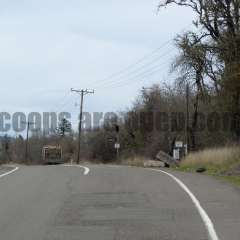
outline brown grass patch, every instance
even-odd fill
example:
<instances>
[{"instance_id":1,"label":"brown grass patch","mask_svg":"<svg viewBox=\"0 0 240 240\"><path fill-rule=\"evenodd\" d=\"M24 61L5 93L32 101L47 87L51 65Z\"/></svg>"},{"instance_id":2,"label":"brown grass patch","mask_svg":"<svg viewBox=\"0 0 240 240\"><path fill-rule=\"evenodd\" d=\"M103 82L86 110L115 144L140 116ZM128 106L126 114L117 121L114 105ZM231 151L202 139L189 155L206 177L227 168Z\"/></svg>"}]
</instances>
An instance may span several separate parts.
<instances>
[{"instance_id":1,"label":"brown grass patch","mask_svg":"<svg viewBox=\"0 0 240 240\"><path fill-rule=\"evenodd\" d=\"M236 146L232 146L234 147L226 147L220 148L208 149L198 152L189 154L183 161L181 164L182 169L183 168L193 168L204 167L208 169L225 170L238 165L240 164L240 148Z\"/></svg>"}]
</instances>

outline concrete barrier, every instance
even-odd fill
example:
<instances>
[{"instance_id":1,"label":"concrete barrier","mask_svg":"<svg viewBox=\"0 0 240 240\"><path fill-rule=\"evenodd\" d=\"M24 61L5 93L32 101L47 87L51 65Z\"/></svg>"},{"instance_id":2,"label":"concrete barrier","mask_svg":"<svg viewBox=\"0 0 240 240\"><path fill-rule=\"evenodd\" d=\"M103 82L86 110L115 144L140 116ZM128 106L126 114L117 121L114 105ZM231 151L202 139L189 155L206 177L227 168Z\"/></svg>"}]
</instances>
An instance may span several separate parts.
<instances>
[{"instance_id":1,"label":"concrete barrier","mask_svg":"<svg viewBox=\"0 0 240 240\"><path fill-rule=\"evenodd\" d=\"M162 151L158 151L160 152L156 155L156 159L164 163L169 166L178 166L179 164L179 162L177 161L172 157L166 153Z\"/></svg>"}]
</instances>

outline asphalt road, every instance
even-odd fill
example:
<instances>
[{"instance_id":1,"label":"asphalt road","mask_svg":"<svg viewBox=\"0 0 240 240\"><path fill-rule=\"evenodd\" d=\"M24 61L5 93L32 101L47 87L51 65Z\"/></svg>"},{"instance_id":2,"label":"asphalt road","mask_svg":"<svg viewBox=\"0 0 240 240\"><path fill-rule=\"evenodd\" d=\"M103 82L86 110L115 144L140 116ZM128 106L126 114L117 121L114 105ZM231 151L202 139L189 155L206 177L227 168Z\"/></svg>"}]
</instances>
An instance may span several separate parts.
<instances>
[{"instance_id":1,"label":"asphalt road","mask_svg":"<svg viewBox=\"0 0 240 240\"><path fill-rule=\"evenodd\" d=\"M147 169L113 166L89 166L90 170L89 174L84 176L84 169L64 166L38 166L30 167L20 166L18 170L6 176L0 178L0 239L5 240L96 240L156 240L201 240L210 239L207 227L193 201L177 182L169 176L161 172L152 171ZM178 179L185 183L200 203L202 207L206 212L214 225L215 230L220 240L240 240L240 190L229 185L206 176L176 172L172 172ZM0 175L11 169L0 169Z\"/></svg>"}]
</instances>

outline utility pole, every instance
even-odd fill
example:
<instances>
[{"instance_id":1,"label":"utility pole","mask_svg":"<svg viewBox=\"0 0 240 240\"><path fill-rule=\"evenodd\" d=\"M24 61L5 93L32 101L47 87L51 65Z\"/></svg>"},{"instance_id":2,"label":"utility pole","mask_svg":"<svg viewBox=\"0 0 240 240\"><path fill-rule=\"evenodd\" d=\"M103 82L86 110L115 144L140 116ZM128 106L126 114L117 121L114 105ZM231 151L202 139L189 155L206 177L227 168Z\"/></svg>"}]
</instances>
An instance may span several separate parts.
<instances>
[{"instance_id":1,"label":"utility pole","mask_svg":"<svg viewBox=\"0 0 240 240\"><path fill-rule=\"evenodd\" d=\"M28 122L22 122L22 123L27 125L27 134L26 138L25 153L25 160L28 161L28 152L29 138L29 131L30 125L33 125L34 123L35 122L31 122L27 121Z\"/></svg>"},{"instance_id":2,"label":"utility pole","mask_svg":"<svg viewBox=\"0 0 240 240\"><path fill-rule=\"evenodd\" d=\"M117 125L115 126L116 134L116 141L115 145L116 151L116 159L119 160L120 152L120 140L119 133L120 129L119 125Z\"/></svg>"},{"instance_id":3,"label":"utility pole","mask_svg":"<svg viewBox=\"0 0 240 240\"><path fill-rule=\"evenodd\" d=\"M80 105L80 117L79 121L78 138L78 145L77 160L77 164L80 164L80 159L81 143L81 136L82 126L83 110L83 106L84 96L88 94L94 94L94 90L90 90L92 91L85 89L87 90L83 90L73 89L72 87L71 92L76 92L74 93L80 94L81 97L80 102L81 100Z\"/></svg>"},{"instance_id":4,"label":"utility pole","mask_svg":"<svg viewBox=\"0 0 240 240\"><path fill-rule=\"evenodd\" d=\"M190 149L189 134L189 114L190 116L189 111L189 83L187 83L186 88L186 137L187 149L187 153Z\"/></svg>"}]
</instances>

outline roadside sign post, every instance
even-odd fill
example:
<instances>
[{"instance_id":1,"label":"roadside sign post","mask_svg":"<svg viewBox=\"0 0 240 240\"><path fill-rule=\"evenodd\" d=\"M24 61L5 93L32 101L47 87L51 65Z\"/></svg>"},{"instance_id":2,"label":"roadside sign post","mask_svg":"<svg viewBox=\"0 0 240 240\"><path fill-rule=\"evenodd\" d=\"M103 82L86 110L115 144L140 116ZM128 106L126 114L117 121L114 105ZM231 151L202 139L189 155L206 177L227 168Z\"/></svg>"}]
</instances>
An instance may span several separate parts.
<instances>
[{"instance_id":1,"label":"roadside sign post","mask_svg":"<svg viewBox=\"0 0 240 240\"><path fill-rule=\"evenodd\" d=\"M187 155L187 144L183 144L185 143L182 141L176 141L175 144L175 146L173 150L173 156L175 160L180 161L181 161L182 158Z\"/></svg>"},{"instance_id":2,"label":"roadside sign post","mask_svg":"<svg viewBox=\"0 0 240 240\"><path fill-rule=\"evenodd\" d=\"M117 159L118 161L119 157L120 146L121 148L120 143L115 143L114 148L116 149Z\"/></svg>"},{"instance_id":3,"label":"roadside sign post","mask_svg":"<svg viewBox=\"0 0 240 240\"><path fill-rule=\"evenodd\" d=\"M173 156L175 160L180 161L180 149L179 148L175 148L173 154Z\"/></svg>"},{"instance_id":4,"label":"roadside sign post","mask_svg":"<svg viewBox=\"0 0 240 240\"><path fill-rule=\"evenodd\" d=\"M176 141L175 146L177 148L183 148L183 144L184 145L182 141Z\"/></svg>"},{"instance_id":5,"label":"roadside sign post","mask_svg":"<svg viewBox=\"0 0 240 240\"><path fill-rule=\"evenodd\" d=\"M120 144L119 143L115 143L115 149L120 149Z\"/></svg>"}]
</instances>

